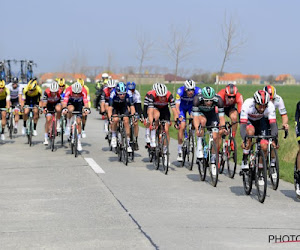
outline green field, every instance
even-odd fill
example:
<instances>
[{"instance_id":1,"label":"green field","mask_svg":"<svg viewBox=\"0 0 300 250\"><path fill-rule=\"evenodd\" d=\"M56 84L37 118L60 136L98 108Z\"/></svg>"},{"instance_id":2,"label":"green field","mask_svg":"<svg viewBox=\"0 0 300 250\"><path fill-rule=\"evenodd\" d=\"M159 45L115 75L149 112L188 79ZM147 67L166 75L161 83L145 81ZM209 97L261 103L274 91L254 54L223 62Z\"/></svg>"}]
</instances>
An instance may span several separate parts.
<instances>
[{"instance_id":1,"label":"green field","mask_svg":"<svg viewBox=\"0 0 300 250\"><path fill-rule=\"evenodd\" d=\"M285 105L288 113L290 130L289 128L289 135L287 139L283 140L284 132L280 130L279 137L280 148L278 152L280 161L280 178L293 183L293 170L295 158L296 154L298 150L298 145L296 140L295 131L295 125L294 120L296 105L299 100L300 86L275 86L278 94L284 99ZM239 92L243 95L244 99L252 97L254 92L259 89L263 89L263 85L238 85ZM242 150L240 146L241 144L241 139L239 133L237 133L238 157L238 163L241 163ZM142 85L141 88L141 97L145 96L146 92L152 88L152 85ZM91 94L91 99L94 99L95 88L93 82L88 84ZM173 138L177 139L177 131L173 128L171 128L170 133ZM216 86L218 85L209 85L215 88L216 92L225 87L224 85ZM278 126L281 127L281 118L277 111ZM169 90L173 91L173 84L167 84ZM208 85L197 85L201 88ZM182 85L176 85L176 89L181 86Z\"/></svg>"}]
</instances>

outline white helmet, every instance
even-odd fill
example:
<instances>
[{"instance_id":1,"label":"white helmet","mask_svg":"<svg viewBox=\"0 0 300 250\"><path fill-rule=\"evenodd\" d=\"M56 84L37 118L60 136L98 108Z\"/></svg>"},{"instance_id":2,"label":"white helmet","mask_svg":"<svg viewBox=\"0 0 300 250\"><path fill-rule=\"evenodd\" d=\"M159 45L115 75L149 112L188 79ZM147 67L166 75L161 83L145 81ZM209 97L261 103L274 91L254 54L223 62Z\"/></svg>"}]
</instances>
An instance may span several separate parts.
<instances>
[{"instance_id":1,"label":"white helmet","mask_svg":"<svg viewBox=\"0 0 300 250\"><path fill-rule=\"evenodd\" d=\"M72 91L73 93L77 93L77 94L82 92L82 85L78 82L74 82L76 83L72 84Z\"/></svg>"},{"instance_id":2,"label":"white helmet","mask_svg":"<svg viewBox=\"0 0 300 250\"><path fill-rule=\"evenodd\" d=\"M57 82L55 81L53 81L50 86L50 92L57 92L59 88L59 86Z\"/></svg>"},{"instance_id":3,"label":"white helmet","mask_svg":"<svg viewBox=\"0 0 300 250\"><path fill-rule=\"evenodd\" d=\"M167 92L167 88L165 84L157 83L156 83L154 87L154 89L157 95L158 96L163 97L161 96L166 96Z\"/></svg>"},{"instance_id":4,"label":"white helmet","mask_svg":"<svg viewBox=\"0 0 300 250\"><path fill-rule=\"evenodd\" d=\"M116 84L115 80L111 79L109 79L107 83L107 87L109 88L113 88L117 85Z\"/></svg>"},{"instance_id":5,"label":"white helmet","mask_svg":"<svg viewBox=\"0 0 300 250\"><path fill-rule=\"evenodd\" d=\"M196 85L194 81L189 79L185 81L184 85L186 89L195 89L195 85Z\"/></svg>"},{"instance_id":6,"label":"white helmet","mask_svg":"<svg viewBox=\"0 0 300 250\"><path fill-rule=\"evenodd\" d=\"M102 78L108 78L109 76L107 73L103 73L102 76Z\"/></svg>"}]
</instances>

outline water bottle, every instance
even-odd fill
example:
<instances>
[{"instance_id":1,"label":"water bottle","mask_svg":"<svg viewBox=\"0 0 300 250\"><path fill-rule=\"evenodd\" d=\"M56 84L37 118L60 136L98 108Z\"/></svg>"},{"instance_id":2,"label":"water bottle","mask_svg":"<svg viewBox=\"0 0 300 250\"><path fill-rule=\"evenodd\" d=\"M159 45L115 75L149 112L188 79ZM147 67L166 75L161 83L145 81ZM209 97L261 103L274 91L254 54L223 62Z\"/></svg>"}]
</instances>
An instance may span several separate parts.
<instances>
[{"instance_id":1,"label":"water bottle","mask_svg":"<svg viewBox=\"0 0 300 250\"><path fill-rule=\"evenodd\" d=\"M207 158L208 145L205 145L204 148L204 158Z\"/></svg>"}]
</instances>

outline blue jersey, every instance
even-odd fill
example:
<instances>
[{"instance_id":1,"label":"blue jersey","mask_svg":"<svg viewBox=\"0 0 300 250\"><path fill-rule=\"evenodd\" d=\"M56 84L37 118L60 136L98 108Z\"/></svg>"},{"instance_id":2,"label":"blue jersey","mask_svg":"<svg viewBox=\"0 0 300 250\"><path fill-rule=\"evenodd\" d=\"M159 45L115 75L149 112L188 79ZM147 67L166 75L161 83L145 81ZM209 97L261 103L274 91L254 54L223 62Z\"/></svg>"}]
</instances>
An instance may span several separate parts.
<instances>
[{"instance_id":1,"label":"blue jersey","mask_svg":"<svg viewBox=\"0 0 300 250\"><path fill-rule=\"evenodd\" d=\"M180 86L182 87L178 88L176 96L176 100L175 103L180 103L180 107L183 107L188 108L193 106L193 100L195 95L201 94L201 88L197 87L195 87L194 95L192 97L188 97L184 86Z\"/></svg>"},{"instance_id":2,"label":"blue jersey","mask_svg":"<svg viewBox=\"0 0 300 250\"><path fill-rule=\"evenodd\" d=\"M123 106L132 106L133 104L133 97L131 93L129 92L127 92L124 99L121 99L118 94L117 94L115 89L113 89L110 94L109 102L109 106L113 106L112 107L116 105L118 106L122 105Z\"/></svg>"}]
</instances>

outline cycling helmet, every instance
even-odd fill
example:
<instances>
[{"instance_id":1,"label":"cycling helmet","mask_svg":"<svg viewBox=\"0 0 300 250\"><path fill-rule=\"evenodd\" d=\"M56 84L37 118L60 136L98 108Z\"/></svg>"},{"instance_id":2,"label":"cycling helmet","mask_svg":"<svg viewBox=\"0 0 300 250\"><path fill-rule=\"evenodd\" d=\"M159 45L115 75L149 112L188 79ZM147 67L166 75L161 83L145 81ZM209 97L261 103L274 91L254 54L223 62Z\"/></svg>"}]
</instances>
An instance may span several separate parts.
<instances>
[{"instance_id":1,"label":"cycling helmet","mask_svg":"<svg viewBox=\"0 0 300 250\"><path fill-rule=\"evenodd\" d=\"M236 95L238 91L237 87L233 84L231 83L227 85L225 89L225 94L228 96L236 96Z\"/></svg>"},{"instance_id":2,"label":"cycling helmet","mask_svg":"<svg viewBox=\"0 0 300 250\"><path fill-rule=\"evenodd\" d=\"M2 80L0 82L0 88L4 88L5 86L5 82L6 81Z\"/></svg>"},{"instance_id":3,"label":"cycling helmet","mask_svg":"<svg viewBox=\"0 0 300 250\"><path fill-rule=\"evenodd\" d=\"M272 86L272 85L268 85L264 87L264 91L265 91L270 95L270 99L273 100L275 97L276 99L276 91L275 87Z\"/></svg>"},{"instance_id":4,"label":"cycling helmet","mask_svg":"<svg viewBox=\"0 0 300 250\"><path fill-rule=\"evenodd\" d=\"M136 86L135 82L127 82L127 89L131 90L135 90Z\"/></svg>"},{"instance_id":5,"label":"cycling helmet","mask_svg":"<svg viewBox=\"0 0 300 250\"><path fill-rule=\"evenodd\" d=\"M108 78L109 76L107 73L103 73L102 76L102 78Z\"/></svg>"},{"instance_id":6,"label":"cycling helmet","mask_svg":"<svg viewBox=\"0 0 300 250\"><path fill-rule=\"evenodd\" d=\"M35 90L37 86L37 80L35 79L33 79L29 81L28 84L28 90L31 91Z\"/></svg>"},{"instance_id":7,"label":"cycling helmet","mask_svg":"<svg viewBox=\"0 0 300 250\"><path fill-rule=\"evenodd\" d=\"M82 92L82 85L78 82L74 82L76 83L72 84L72 91L73 93L77 93L77 94Z\"/></svg>"},{"instance_id":8,"label":"cycling helmet","mask_svg":"<svg viewBox=\"0 0 300 250\"><path fill-rule=\"evenodd\" d=\"M161 97L166 96L167 92L168 91L166 85L164 84L158 83L155 85L155 89L154 89L156 93L156 95Z\"/></svg>"},{"instance_id":9,"label":"cycling helmet","mask_svg":"<svg viewBox=\"0 0 300 250\"><path fill-rule=\"evenodd\" d=\"M59 86L61 86L61 87L65 86L65 79L63 78L57 78L56 80Z\"/></svg>"},{"instance_id":10,"label":"cycling helmet","mask_svg":"<svg viewBox=\"0 0 300 250\"><path fill-rule=\"evenodd\" d=\"M202 95L204 99L208 99L209 100L214 98L215 96L215 90L211 87L204 87L202 90Z\"/></svg>"},{"instance_id":11,"label":"cycling helmet","mask_svg":"<svg viewBox=\"0 0 300 250\"><path fill-rule=\"evenodd\" d=\"M187 80L186 80L184 84L185 88L185 89L190 90L194 90L195 89L195 85L196 85L194 81L189 79Z\"/></svg>"},{"instance_id":12,"label":"cycling helmet","mask_svg":"<svg viewBox=\"0 0 300 250\"><path fill-rule=\"evenodd\" d=\"M78 78L77 81L78 82L82 85L80 86L84 86L84 84L85 84L83 79L82 78Z\"/></svg>"},{"instance_id":13,"label":"cycling helmet","mask_svg":"<svg viewBox=\"0 0 300 250\"><path fill-rule=\"evenodd\" d=\"M160 83L154 83L152 89L155 90L156 86Z\"/></svg>"},{"instance_id":14,"label":"cycling helmet","mask_svg":"<svg viewBox=\"0 0 300 250\"><path fill-rule=\"evenodd\" d=\"M256 104L263 105L267 105L270 100L270 96L266 91L262 90L259 90L254 93L254 100Z\"/></svg>"},{"instance_id":15,"label":"cycling helmet","mask_svg":"<svg viewBox=\"0 0 300 250\"><path fill-rule=\"evenodd\" d=\"M108 79L107 86L109 88L114 88L116 85L115 80L111 79L109 81Z\"/></svg>"},{"instance_id":16,"label":"cycling helmet","mask_svg":"<svg viewBox=\"0 0 300 250\"><path fill-rule=\"evenodd\" d=\"M124 82L119 82L116 87L116 91L118 94L122 93L126 93L127 89L126 88L126 84L125 86Z\"/></svg>"},{"instance_id":17,"label":"cycling helmet","mask_svg":"<svg viewBox=\"0 0 300 250\"><path fill-rule=\"evenodd\" d=\"M13 83L18 83L19 82L17 77L13 77L12 80Z\"/></svg>"},{"instance_id":18,"label":"cycling helmet","mask_svg":"<svg viewBox=\"0 0 300 250\"><path fill-rule=\"evenodd\" d=\"M53 81L50 86L50 92L57 92L59 88L59 86L57 82L55 81Z\"/></svg>"}]
</instances>

